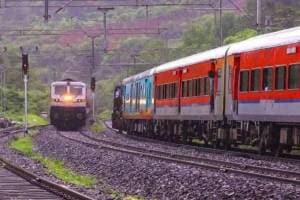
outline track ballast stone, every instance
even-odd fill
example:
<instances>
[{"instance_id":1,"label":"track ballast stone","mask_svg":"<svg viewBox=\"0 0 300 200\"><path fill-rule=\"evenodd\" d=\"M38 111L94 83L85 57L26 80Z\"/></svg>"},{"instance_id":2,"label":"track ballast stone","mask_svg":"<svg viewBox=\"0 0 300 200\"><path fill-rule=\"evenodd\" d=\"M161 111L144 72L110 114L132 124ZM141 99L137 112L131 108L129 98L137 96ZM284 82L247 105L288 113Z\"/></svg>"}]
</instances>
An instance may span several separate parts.
<instances>
[{"instance_id":1,"label":"track ballast stone","mask_svg":"<svg viewBox=\"0 0 300 200\"><path fill-rule=\"evenodd\" d=\"M1 138L0 139L0 156L10 162L37 175L53 182L63 185L72 189L76 191L84 194L92 198L99 199L109 199L110 195L103 192L102 188L98 186L96 186L93 188L87 188L79 187L69 184L57 179L57 178L50 173L48 173L44 167L39 163L25 156L24 155L9 148L9 141L13 139L14 136L9 136ZM51 143L56 141L47 141ZM0 198L1 200L1 196L0 194Z\"/></svg>"},{"instance_id":2,"label":"track ballast stone","mask_svg":"<svg viewBox=\"0 0 300 200\"><path fill-rule=\"evenodd\" d=\"M120 192L127 194L134 194L139 195L148 199L217 199L264 199L268 198L277 199L300 199L300 188L297 186L270 182L223 172L204 169L160 161L113 151L92 148L69 140L61 137L53 131L44 131L35 138L36 147L44 156L51 156L65 161L68 166L75 170L95 175L99 180Z\"/></svg>"}]
</instances>

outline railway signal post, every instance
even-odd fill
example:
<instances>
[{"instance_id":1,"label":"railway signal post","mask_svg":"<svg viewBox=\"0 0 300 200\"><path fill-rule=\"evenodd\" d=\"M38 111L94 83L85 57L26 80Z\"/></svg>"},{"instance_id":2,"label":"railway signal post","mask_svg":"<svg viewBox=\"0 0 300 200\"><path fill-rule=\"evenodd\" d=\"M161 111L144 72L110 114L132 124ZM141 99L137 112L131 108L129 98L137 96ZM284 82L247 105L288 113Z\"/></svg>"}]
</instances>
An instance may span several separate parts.
<instances>
[{"instance_id":1,"label":"railway signal post","mask_svg":"<svg viewBox=\"0 0 300 200\"><path fill-rule=\"evenodd\" d=\"M91 83L90 88L92 92L92 122L96 121L95 120L95 91L96 81L95 77L92 77L91 79Z\"/></svg>"},{"instance_id":2,"label":"railway signal post","mask_svg":"<svg viewBox=\"0 0 300 200\"><path fill-rule=\"evenodd\" d=\"M27 88L28 84L28 71L29 65L28 58L28 54L22 54L22 67L24 83L24 101L25 117L25 133L28 133L28 107L27 92L28 86Z\"/></svg>"}]
</instances>

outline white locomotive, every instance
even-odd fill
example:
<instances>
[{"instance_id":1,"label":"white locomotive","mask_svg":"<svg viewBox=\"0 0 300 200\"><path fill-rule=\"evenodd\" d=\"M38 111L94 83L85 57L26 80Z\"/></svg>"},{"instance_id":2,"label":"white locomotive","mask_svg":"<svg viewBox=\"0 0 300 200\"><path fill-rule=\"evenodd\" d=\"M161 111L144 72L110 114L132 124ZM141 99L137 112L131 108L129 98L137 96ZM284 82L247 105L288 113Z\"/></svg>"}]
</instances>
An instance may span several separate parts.
<instances>
[{"instance_id":1,"label":"white locomotive","mask_svg":"<svg viewBox=\"0 0 300 200\"><path fill-rule=\"evenodd\" d=\"M86 120L87 116L87 109L88 105L87 98L87 88L85 83L72 80L73 79L67 79L51 83L51 91L50 114L50 123L59 129L69 130L72 129L77 129L85 125Z\"/></svg>"}]
</instances>

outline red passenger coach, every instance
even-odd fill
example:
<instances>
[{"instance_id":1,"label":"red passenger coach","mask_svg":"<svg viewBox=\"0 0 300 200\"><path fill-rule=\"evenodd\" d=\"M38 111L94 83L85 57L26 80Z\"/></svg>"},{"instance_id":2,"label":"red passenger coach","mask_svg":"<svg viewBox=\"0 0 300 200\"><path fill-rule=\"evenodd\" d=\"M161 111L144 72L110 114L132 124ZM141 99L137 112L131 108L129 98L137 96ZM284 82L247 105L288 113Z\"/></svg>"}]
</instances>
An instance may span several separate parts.
<instances>
[{"instance_id":1,"label":"red passenger coach","mask_svg":"<svg viewBox=\"0 0 300 200\"><path fill-rule=\"evenodd\" d=\"M179 98L180 89L180 85L181 73L181 69L179 68L180 69L176 69L163 72L156 74L155 75L155 108L156 118L177 118L179 113L180 113L180 106L179 108L180 102Z\"/></svg>"},{"instance_id":2,"label":"red passenger coach","mask_svg":"<svg viewBox=\"0 0 300 200\"><path fill-rule=\"evenodd\" d=\"M239 118L249 118L250 115L252 119L259 120L285 122L299 122L300 120L300 95L300 83L299 79L300 61L300 43L296 43L277 47L250 52L242 53L240 59L240 80L238 100L240 104L239 109Z\"/></svg>"},{"instance_id":3,"label":"red passenger coach","mask_svg":"<svg viewBox=\"0 0 300 200\"><path fill-rule=\"evenodd\" d=\"M153 76L153 82L148 82L140 79L138 74L134 79L130 78L123 81L123 92L125 104L123 118L130 116L130 121L123 129L130 133L140 133L171 140L191 141L196 138L216 147L221 146L229 148L233 145L243 144L257 146L261 154L267 150L279 155L283 150L290 152L293 146L300 145L300 27L294 28L258 36L236 43L203 52L163 64L153 68L150 75ZM144 92L133 92L138 88L145 87L135 87L136 81L142 85L147 82L154 94L153 98L145 98ZM149 108L152 117L146 119L138 112L144 105L144 99L148 102L154 102Z\"/></svg>"},{"instance_id":4,"label":"red passenger coach","mask_svg":"<svg viewBox=\"0 0 300 200\"><path fill-rule=\"evenodd\" d=\"M201 63L200 63L189 66L182 69L182 81L181 86L182 84L181 101L181 114L183 119L208 119L212 113L213 101L213 93L211 90L211 86L210 80L208 76L209 72L214 73L214 61L206 61Z\"/></svg>"}]
</instances>

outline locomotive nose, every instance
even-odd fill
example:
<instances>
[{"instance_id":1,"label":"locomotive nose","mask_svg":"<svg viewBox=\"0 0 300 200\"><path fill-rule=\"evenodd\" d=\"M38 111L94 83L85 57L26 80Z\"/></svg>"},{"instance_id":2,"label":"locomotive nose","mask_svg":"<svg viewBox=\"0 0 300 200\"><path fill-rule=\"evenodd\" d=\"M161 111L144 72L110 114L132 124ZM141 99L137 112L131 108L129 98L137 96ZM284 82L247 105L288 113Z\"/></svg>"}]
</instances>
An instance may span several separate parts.
<instances>
[{"instance_id":1,"label":"locomotive nose","mask_svg":"<svg viewBox=\"0 0 300 200\"><path fill-rule=\"evenodd\" d=\"M77 113L76 115L77 119L81 119L79 120L83 119L83 114L81 113Z\"/></svg>"}]
</instances>

